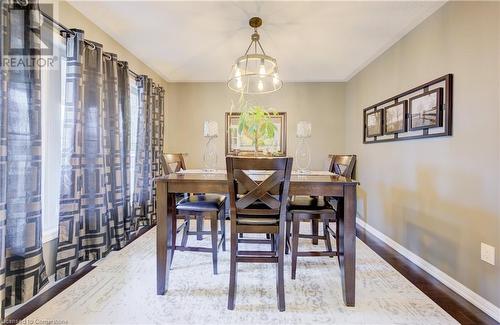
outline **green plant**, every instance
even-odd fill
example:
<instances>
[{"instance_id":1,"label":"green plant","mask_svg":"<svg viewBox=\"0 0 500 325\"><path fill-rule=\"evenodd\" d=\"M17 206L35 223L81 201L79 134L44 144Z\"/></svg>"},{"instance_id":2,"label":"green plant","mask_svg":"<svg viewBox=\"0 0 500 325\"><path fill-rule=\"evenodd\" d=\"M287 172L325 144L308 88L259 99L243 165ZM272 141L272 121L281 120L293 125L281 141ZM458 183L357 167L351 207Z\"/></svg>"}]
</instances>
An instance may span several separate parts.
<instances>
[{"instance_id":1,"label":"green plant","mask_svg":"<svg viewBox=\"0 0 500 325\"><path fill-rule=\"evenodd\" d=\"M261 106L252 106L241 113L238 128L239 135L243 134L252 140L256 154L258 151L259 145L265 144L266 140L273 140L277 129L276 125L273 123L272 118L276 113Z\"/></svg>"}]
</instances>

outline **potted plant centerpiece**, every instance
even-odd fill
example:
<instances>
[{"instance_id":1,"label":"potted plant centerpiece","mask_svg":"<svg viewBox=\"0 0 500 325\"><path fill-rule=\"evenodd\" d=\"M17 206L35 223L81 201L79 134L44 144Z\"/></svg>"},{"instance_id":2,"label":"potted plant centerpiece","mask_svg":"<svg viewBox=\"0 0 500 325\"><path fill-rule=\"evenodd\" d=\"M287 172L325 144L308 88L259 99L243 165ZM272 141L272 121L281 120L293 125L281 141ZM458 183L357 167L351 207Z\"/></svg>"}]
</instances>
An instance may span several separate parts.
<instances>
[{"instance_id":1,"label":"potted plant centerpiece","mask_svg":"<svg viewBox=\"0 0 500 325\"><path fill-rule=\"evenodd\" d=\"M251 140L254 147L254 155L259 154L259 148L263 148L262 153L267 154L273 154L274 150L268 148L272 148L277 128L273 122L272 117L277 114L271 109L267 109L261 106L252 106L241 113L241 114L238 126L238 132L241 137L243 135Z\"/></svg>"}]
</instances>

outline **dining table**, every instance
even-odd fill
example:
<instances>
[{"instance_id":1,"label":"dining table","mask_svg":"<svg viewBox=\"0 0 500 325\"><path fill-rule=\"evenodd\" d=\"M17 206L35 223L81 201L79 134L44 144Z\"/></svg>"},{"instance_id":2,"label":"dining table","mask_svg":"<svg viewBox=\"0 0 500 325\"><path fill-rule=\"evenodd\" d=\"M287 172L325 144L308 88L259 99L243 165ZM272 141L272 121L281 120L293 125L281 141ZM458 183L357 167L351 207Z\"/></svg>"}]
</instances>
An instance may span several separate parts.
<instances>
[{"instance_id":1,"label":"dining table","mask_svg":"<svg viewBox=\"0 0 500 325\"><path fill-rule=\"evenodd\" d=\"M346 306L355 306L355 275L356 253L356 219L357 181L352 179L328 172L312 172L306 173L292 172L289 189L289 196L298 195L325 196L332 197L337 200L336 217L339 225L337 234L338 238L338 263L340 271L343 298ZM172 241L176 230L174 221L175 215L176 193L211 193L224 194L228 193L228 182L225 170L208 171L198 170L181 170L181 171L156 178L157 222L156 246L157 269L157 295L164 295L168 289L170 268L172 260L174 245ZM254 181L258 182L264 180L266 175L249 173Z\"/></svg>"}]
</instances>

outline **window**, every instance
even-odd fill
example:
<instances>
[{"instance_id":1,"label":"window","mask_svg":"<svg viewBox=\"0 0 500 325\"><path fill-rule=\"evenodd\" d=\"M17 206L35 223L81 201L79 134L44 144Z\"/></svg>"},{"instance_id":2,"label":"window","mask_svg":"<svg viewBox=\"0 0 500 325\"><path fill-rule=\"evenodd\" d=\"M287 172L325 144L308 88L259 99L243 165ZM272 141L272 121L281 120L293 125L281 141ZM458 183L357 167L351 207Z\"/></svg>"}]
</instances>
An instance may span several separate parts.
<instances>
[{"instance_id":1,"label":"window","mask_svg":"<svg viewBox=\"0 0 500 325\"><path fill-rule=\"evenodd\" d=\"M53 47L54 65L50 67L43 67L41 70L41 82L42 134L42 216L43 224L42 241L47 242L58 237L59 205L60 183L62 114L64 110L65 84L66 62L65 63L66 49L66 42L65 38L61 37L57 31L45 27L42 31L42 42L53 42Z\"/></svg>"}]
</instances>

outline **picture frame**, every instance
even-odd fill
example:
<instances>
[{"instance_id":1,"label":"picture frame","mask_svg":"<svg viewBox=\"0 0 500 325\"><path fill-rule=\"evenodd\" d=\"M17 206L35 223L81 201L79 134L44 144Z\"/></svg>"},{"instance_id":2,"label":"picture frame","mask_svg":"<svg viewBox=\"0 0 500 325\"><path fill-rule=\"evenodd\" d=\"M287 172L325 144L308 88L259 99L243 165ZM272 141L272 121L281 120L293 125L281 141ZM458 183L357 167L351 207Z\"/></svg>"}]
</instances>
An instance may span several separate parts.
<instances>
[{"instance_id":1,"label":"picture frame","mask_svg":"<svg viewBox=\"0 0 500 325\"><path fill-rule=\"evenodd\" d=\"M384 135L402 133L407 131L407 122L408 104L408 100L403 100L405 101L397 102L392 105L388 106L384 108Z\"/></svg>"},{"instance_id":2,"label":"picture frame","mask_svg":"<svg viewBox=\"0 0 500 325\"><path fill-rule=\"evenodd\" d=\"M241 115L241 112L225 112L225 155L249 156L247 155L255 156L254 147L251 140L242 135L238 134L239 119ZM272 115L271 118L276 126L277 130L275 137L268 146L261 148L257 151L258 156L286 156L287 123L286 116L286 112L277 112Z\"/></svg>"},{"instance_id":3,"label":"picture frame","mask_svg":"<svg viewBox=\"0 0 500 325\"><path fill-rule=\"evenodd\" d=\"M410 98L409 101L409 129L412 131L420 130L438 127L442 127L442 110L443 98L442 94L443 90L441 87L430 90L427 90L420 94Z\"/></svg>"},{"instance_id":4,"label":"picture frame","mask_svg":"<svg viewBox=\"0 0 500 325\"><path fill-rule=\"evenodd\" d=\"M376 110L374 111L366 114L365 118L366 132L366 136L369 137L374 137L383 135L383 110Z\"/></svg>"}]
</instances>

